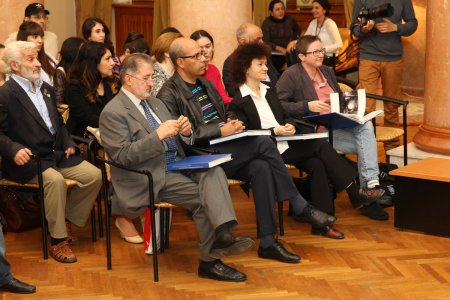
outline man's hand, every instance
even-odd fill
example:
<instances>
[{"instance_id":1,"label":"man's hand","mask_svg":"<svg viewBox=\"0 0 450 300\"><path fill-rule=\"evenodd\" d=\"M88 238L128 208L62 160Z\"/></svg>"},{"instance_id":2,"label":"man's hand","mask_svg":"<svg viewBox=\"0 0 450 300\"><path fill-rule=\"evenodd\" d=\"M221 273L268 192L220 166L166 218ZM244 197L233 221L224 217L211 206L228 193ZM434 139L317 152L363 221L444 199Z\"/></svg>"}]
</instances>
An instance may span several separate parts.
<instances>
[{"instance_id":1,"label":"man's hand","mask_svg":"<svg viewBox=\"0 0 450 300\"><path fill-rule=\"evenodd\" d=\"M227 136L236 133L241 132L246 129L245 128L242 121L236 120L232 120L228 119L227 123L220 128L221 132L221 136Z\"/></svg>"},{"instance_id":2,"label":"man's hand","mask_svg":"<svg viewBox=\"0 0 450 300\"><path fill-rule=\"evenodd\" d=\"M373 20L368 20L367 24L365 26L361 27L361 32L366 33L370 32L373 28L375 24L375 21ZM359 19L360 21L362 20L360 19Z\"/></svg>"},{"instance_id":3,"label":"man's hand","mask_svg":"<svg viewBox=\"0 0 450 300\"><path fill-rule=\"evenodd\" d=\"M160 124L160 126L156 131L156 132L158 136L161 141L167 138L172 137L178 134L180 130L180 125L178 120L168 120Z\"/></svg>"},{"instance_id":4,"label":"man's hand","mask_svg":"<svg viewBox=\"0 0 450 300\"><path fill-rule=\"evenodd\" d=\"M17 165L21 166L24 165L30 161L32 154L31 150L30 150L27 148L22 148L16 153L14 157L14 161Z\"/></svg>"},{"instance_id":5,"label":"man's hand","mask_svg":"<svg viewBox=\"0 0 450 300\"><path fill-rule=\"evenodd\" d=\"M70 147L65 150L66 158L68 158L72 155L75 154L76 150L75 152L75 147L71 146L73 147Z\"/></svg>"},{"instance_id":6,"label":"man's hand","mask_svg":"<svg viewBox=\"0 0 450 300\"><path fill-rule=\"evenodd\" d=\"M325 111L330 109L330 105L322 101L318 100L315 100L308 102L308 109L312 112L316 112L321 113L319 112Z\"/></svg>"},{"instance_id":7,"label":"man's hand","mask_svg":"<svg viewBox=\"0 0 450 300\"><path fill-rule=\"evenodd\" d=\"M287 124L275 127L274 130L275 134L279 136L289 136L295 134L295 127L291 124L287 123Z\"/></svg>"},{"instance_id":8,"label":"man's hand","mask_svg":"<svg viewBox=\"0 0 450 300\"><path fill-rule=\"evenodd\" d=\"M382 22L375 24L375 28L380 32L385 33L391 32L395 32L398 30L398 26L389 19L385 18L383 18L384 22Z\"/></svg>"},{"instance_id":9,"label":"man's hand","mask_svg":"<svg viewBox=\"0 0 450 300\"><path fill-rule=\"evenodd\" d=\"M182 115L178 118L178 121L180 126L179 133L184 136L187 137L189 137L190 136L192 132L191 125L188 118Z\"/></svg>"}]
</instances>

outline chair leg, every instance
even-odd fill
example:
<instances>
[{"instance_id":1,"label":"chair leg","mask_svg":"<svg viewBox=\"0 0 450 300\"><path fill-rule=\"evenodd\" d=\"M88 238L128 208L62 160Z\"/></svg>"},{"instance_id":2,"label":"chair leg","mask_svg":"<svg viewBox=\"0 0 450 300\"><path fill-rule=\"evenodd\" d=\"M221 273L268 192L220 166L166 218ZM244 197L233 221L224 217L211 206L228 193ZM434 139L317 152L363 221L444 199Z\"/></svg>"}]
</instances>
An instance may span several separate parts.
<instances>
[{"instance_id":1,"label":"chair leg","mask_svg":"<svg viewBox=\"0 0 450 300\"><path fill-rule=\"evenodd\" d=\"M171 220L170 216L171 210L170 208L166 208L164 214L166 215L165 220L165 240L165 247L166 251L169 247L170 227Z\"/></svg>"},{"instance_id":2,"label":"chair leg","mask_svg":"<svg viewBox=\"0 0 450 300\"><path fill-rule=\"evenodd\" d=\"M47 235L47 225L45 213L45 206L43 197L41 197L40 201L41 219L41 223L42 241L43 257L46 261L48 258L48 254Z\"/></svg>"},{"instance_id":3,"label":"chair leg","mask_svg":"<svg viewBox=\"0 0 450 300\"><path fill-rule=\"evenodd\" d=\"M279 228L280 236L284 236L284 229L283 212L283 201L278 201L278 212L279 224Z\"/></svg>"},{"instance_id":4,"label":"chair leg","mask_svg":"<svg viewBox=\"0 0 450 300\"><path fill-rule=\"evenodd\" d=\"M91 229L92 241L95 242L96 242L97 235L96 228L96 223L95 212L95 208L92 208L91 213Z\"/></svg>"},{"instance_id":5,"label":"chair leg","mask_svg":"<svg viewBox=\"0 0 450 300\"><path fill-rule=\"evenodd\" d=\"M100 237L104 237L103 220L103 214L102 203L101 198L102 198L100 194L97 197L97 209L98 217L99 231L99 235ZM105 206L107 202L108 201L105 201Z\"/></svg>"},{"instance_id":6,"label":"chair leg","mask_svg":"<svg viewBox=\"0 0 450 300\"><path fill-rule=\"evenodd\" d=\"M165 208L160 207L159 209L160 213L159 227L160 235L160 252L163 253L164 253L166 249L165 236L166 235L165 228Z\"/></svg>"}]
</instances>

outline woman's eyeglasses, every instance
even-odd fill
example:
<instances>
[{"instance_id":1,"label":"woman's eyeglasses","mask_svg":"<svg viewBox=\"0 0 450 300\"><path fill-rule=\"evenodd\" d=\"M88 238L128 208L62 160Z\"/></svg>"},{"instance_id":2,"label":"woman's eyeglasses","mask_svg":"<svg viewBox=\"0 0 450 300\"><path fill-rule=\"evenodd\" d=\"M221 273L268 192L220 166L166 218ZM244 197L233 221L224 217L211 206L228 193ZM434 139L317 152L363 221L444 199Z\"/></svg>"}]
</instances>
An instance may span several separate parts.
<instances>
[{"instance_id":1,"label":"woman's eyeglasses","mask_svg":"<svg viewBox=\"0 0 450 300\"><path fill-rule=\"evenodd\" d=\"M309 51L311 52L307 52L303 53L306 55L309 54L313 54L313 56L318 57L321 55L319 54L325 55L326 51L326 50L327 49L323 48L319 50Z\"/></svg>"}]
</instances>

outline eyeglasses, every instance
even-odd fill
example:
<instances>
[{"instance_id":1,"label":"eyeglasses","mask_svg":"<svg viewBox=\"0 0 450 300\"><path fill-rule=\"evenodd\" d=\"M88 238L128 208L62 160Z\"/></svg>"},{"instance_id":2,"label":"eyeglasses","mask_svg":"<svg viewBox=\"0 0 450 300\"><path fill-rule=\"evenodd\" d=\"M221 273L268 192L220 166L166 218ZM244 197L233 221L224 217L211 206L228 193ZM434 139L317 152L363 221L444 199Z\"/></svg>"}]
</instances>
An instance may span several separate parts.
<instances>
[{"instance_id":1,"label":"eyeglasses","mask_svg":"<svg viewBox=\"0 0 450 300\"><path fill-rule=\"evenodd\" d=\"M152 81L152 76L145 76L144 78L140 78L135 76L128 73L126 74L129 75L129 76L142 81L148 82Z\"/></svg>"},{"instance_id":2,"label":"eyeglasses","mask_svg":"<svg viewBox=\"0 0 450 300\"><path fill-rule=\"evenodd\" d=\"M31 15L30 18L33 18L38 20L42 19L47 21L48 20L48 16L46 15Z\"/></svg>"},{"instance_id":3,"label":"eyeglasses","mask_svg":"<svg viewBox=\"0 0 450 300\"><path fill-rule=\"evenodd\" d=\"M308 52L302 53L306 55L309 54L313 54L313 56L318 57L319 57L320 54L325 55L326 51L326 50L327 49L323 48L319 50L310 51L312 52Z\"/></svg>"},{"instance_id":4,"label":"eyeglasses","mask_svg":"<svg viewBox=\"0 0 450 300\"><path fill-rule=\"evenodd\" d=\"M197 60L201 60L201 59L204 55L203 51L202 51L200 52L199 52L193 55L187 56L181 56L177 58L181 58L184 59L188 58L192 58Z\"/></svg>"}]
</instances>

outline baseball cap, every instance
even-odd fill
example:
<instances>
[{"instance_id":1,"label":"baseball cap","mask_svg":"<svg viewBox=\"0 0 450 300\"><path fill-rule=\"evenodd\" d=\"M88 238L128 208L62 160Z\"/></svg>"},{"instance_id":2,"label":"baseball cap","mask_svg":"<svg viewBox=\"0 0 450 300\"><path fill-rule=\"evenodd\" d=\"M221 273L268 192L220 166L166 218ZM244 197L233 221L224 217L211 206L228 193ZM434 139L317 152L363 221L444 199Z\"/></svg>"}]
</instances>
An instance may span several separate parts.
<instances>
[{"instance_id":1,"label":"baseball cap","mask_svg":"<svg viewBox=\"0 0 450 300\"><path fill-rule=\"evenodd\" d=\"M29 17L32 15L38 14L43 12L48 15L51 13L49 11L45 9L44 5L40 3L32 3L28 5L25 10L25 17Z\"/></svg>"}]
</instances>

